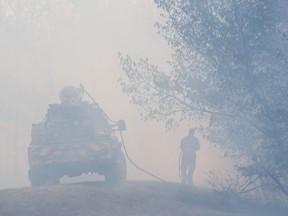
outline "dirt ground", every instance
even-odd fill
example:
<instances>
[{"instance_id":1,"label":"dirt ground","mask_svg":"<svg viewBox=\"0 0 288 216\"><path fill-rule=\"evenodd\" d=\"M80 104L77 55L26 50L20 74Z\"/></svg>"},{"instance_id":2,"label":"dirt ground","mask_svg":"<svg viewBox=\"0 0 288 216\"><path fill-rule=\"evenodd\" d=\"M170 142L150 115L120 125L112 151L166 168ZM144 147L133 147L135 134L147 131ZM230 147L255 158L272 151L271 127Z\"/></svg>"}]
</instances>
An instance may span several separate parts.
<instances>
[{"instance_id":1,"label":"dirt ground","mask_svg":"<svg viewBox=\"0 0 288 216\"><path fill-rule=\"evenodd\" d=\"M147 181L128 181L121 186L115 187L106 186L103 182L90 182L79 184L71 184L47 187L11 189L0 190L0 216L72 216L92 216L96 215L103 216L177 216L259 216L268 215L287 216L285 210L266 208L253 204L247 201L232 199L228 197L222 197L208 190L193 187L189 187L176 183L151 182Z\"/></svg>"}]
</instances>

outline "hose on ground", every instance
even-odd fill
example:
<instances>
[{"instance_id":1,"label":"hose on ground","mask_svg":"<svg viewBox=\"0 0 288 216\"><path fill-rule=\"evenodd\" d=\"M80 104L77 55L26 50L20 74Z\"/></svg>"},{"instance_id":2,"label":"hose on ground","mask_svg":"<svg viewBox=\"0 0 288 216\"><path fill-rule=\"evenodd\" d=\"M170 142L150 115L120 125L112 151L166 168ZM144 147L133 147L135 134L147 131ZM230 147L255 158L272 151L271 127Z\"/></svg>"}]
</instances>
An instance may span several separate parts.
<instances>
[{"instance_id":1,"label":"hose on ground","mask_svg":"<svg viewBox=\"0 0 288 216\"><path fill-rule=\"evenodd\" d=\"M182 164L181 165L182 160L183 152L182 149L179 156L178 166L179 178L181 182L182 184L183 182L183 178L181 170Z\"/></svg>"},{"instance_id":2,"label":"hose on ground","mask_svg":"<svg viewBox=\"0 0 288 216\"><path fill-rule=\"evenodd\" d=\"M123 137L122 133L120 130L120 134L123 145L124 151L127 158L133 166L134 166L138 169L154 178L162 182L168 182L159 177L145 170L136 164L134 162L130 157L127 151L125 143Z\"/></svg>"}]
</instances>

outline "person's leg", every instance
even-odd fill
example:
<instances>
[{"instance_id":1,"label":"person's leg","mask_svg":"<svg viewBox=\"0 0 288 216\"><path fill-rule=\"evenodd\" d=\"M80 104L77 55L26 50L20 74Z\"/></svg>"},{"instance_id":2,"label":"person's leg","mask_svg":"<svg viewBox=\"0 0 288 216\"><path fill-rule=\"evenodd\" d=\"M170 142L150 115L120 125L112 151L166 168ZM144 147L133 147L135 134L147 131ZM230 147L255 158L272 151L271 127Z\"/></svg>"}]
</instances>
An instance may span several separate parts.
<instances>
[{"instance_id":1,"label":"person's leg","mask_svg":"<svg viewBox=\"0 0 288 216\"><path fill-rule=\"evenodd\" d=\"M193 167L189 167L188 170L188 176L187 177L188 185L193 185L193 176L195 168L193 165Z\"/></svg>"},{"instance_id":2,"label":"person's leg","mask_svg":"<svg viewBox=\"0 0 288 216\"><path fill-rule=\"evenodd\" d=\"M193 155L190 160L188 167L188 173L187 180L189 185L193 185L193 178L194 172L196 165L196 157L197 156Z\"/></svg>"},{"instance_id":3,"label":"person's leg","mask_svg":"<svg viewBox=\"0 0 288 216\"><path fill-rule=\"evenodd\" d=\"M182 179L182 183L185 184L186 184L188 179L187 176L187 168L188 168L186 163L184 162L186 161L182 161L181 166L181 171L180 169Z\"/></svg>"},{"instance_id":4,"label":"person's leg","mask_svg":"<svg viewBox=\"0 0 288 216\"><path fill-rule=\"evenodd\" d=\"M186 169L182 167L181 170L182 183L185 184L186 184L187 180L187 173Z\"/></svg>"}]
</instances>

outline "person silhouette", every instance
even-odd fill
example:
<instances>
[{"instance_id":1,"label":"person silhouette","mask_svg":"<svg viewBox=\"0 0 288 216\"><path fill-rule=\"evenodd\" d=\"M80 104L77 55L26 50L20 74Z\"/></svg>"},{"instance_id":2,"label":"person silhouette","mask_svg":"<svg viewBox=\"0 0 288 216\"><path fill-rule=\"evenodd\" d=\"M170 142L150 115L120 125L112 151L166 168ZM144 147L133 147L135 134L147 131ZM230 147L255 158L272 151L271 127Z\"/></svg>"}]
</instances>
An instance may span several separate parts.
<instances>
[{"instance_id":1,"label":"person silhouette","mask_svg":"<svg viewBox=\"0 0 288 216\"><path fill-rule=\"evenodd\" d=\"M194 136L195 130L195 128L190 128L189 130L189 134L186 136L182 138L180 147L181 151L180 166L180 170L181 180L183 184L193 185L193 176L196 164L196 153L200 148L200 144L198 139Z\"/></svg>"}]
</instances>

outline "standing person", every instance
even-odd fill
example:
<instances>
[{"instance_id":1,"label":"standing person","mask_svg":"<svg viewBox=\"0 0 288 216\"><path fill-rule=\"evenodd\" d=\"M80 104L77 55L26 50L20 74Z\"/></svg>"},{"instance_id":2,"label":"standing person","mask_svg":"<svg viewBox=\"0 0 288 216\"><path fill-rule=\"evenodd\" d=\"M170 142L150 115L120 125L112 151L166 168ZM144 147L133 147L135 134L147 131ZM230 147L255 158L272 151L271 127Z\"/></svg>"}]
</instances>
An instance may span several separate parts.
<instances>
[{"instance_id":1,"label":"standing person","mask_svg":"<svg viewBox=\"0 0 288 216\"><path fill-rule=\"evenodd\" d=\"M200 148L200 144L197 138L194 135L195 131L194 127L189 129L189 134L183 138L182 138L180 147L181 151L181 155L180 162L181 163L180 170L181 179L183 184L193 185L193 174L195 169L196 161L196 153Z\"/></svg>"}]
</instances>

